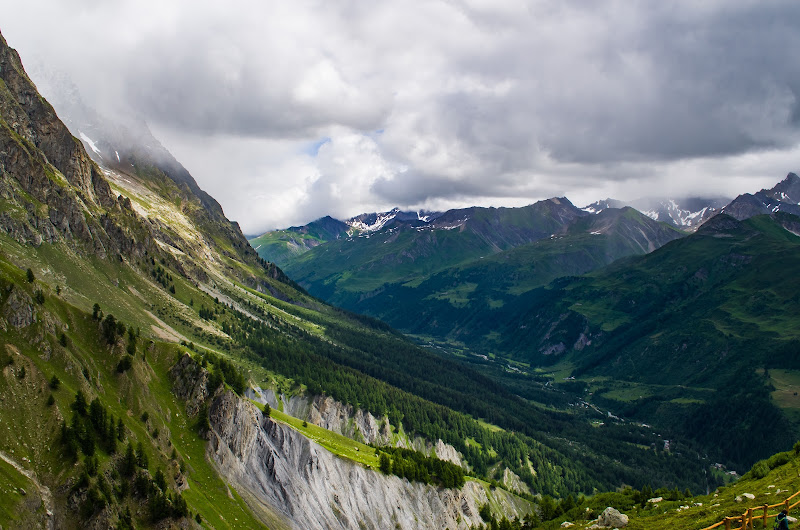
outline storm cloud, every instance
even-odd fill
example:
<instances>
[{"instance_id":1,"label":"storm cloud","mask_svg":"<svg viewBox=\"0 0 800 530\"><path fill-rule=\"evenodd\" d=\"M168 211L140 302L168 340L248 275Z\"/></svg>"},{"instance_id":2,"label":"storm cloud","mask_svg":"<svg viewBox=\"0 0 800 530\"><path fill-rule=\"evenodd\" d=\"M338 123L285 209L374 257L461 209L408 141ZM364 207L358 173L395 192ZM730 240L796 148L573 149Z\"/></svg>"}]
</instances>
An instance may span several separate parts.
<instances>
[{"instance_id":1,"label":"storm cloud","mask_svg":"<svg viewBox=\"0 0 800 530\"><path fill-rule=\"evenodd\" d=\"M566 196L579 205L611 194L621 199L654 194L735 194L771 185L796 167L800 134L800 3L789 0L634 1L500 1L476 0L384 2L262 2L237 0L229 3L176 1L65 2L32 0L4 10L3 35L24 57L37 57L70 74L86 100L108 115L123 106L145 119L161 140L248 233L306 222L326 214L342 217L394 207L434 209L478 204L516 206L552 196Z\"/></svg>"}]
</instances>

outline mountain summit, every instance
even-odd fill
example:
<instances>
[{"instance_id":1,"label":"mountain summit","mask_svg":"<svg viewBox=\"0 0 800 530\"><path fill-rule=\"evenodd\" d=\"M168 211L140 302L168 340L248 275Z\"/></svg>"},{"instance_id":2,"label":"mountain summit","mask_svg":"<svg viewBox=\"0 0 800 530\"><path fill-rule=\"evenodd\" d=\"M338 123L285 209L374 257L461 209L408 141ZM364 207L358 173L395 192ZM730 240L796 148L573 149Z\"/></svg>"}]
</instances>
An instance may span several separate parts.
<instances>
[{"instance_id":1,"label":"mountain summit","mask_svg":"<svg viewBox=\"0 0 800 530\"><path fill-rule=\"evenodd\" d=\"M800 215L800 177L794 173L789 173L786 178L769 190L763 189L754 194L744 194L739 196L721 211L737 219L742 220L756 215L783 212Z\"/></svg>"}]
</instances>

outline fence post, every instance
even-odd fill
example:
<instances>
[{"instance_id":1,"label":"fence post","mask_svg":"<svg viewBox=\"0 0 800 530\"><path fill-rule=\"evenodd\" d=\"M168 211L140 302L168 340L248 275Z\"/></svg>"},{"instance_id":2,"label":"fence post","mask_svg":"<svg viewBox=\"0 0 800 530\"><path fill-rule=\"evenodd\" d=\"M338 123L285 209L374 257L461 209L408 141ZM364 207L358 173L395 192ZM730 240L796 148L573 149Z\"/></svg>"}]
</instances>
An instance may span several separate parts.
<instances>
[{"instance_id":1,"label":"fence post","mask_svg":"<svg viewBox=\"0 0 800 530\"><path fill-rule=\"evenodd\" d=\"M763 519L762 517L763 524L763 528L767 529L767 525L768 517L767 519L768 510L768 506L766 503L763 507Z\"/></svg>"},{"instance_id":2,"label":"fence post","mask_svg":"<svg viewBox=\"0 0 800 530\"><path fill-rule=\"evenodd\" d=\"M784 502L785 508L785 509L788 515L790 504L790 503L788 499Z\"/></svg>"},{"instance_id":3,"label":"fence post","mask_svg":"<svg viewBox=\"0 0 800 530\"><path fill-rule=\"evenodd\" d=\"M725 517L725 530L731 530L731 526L730 519L729 517Z\"/></svg>"}]
</instances>

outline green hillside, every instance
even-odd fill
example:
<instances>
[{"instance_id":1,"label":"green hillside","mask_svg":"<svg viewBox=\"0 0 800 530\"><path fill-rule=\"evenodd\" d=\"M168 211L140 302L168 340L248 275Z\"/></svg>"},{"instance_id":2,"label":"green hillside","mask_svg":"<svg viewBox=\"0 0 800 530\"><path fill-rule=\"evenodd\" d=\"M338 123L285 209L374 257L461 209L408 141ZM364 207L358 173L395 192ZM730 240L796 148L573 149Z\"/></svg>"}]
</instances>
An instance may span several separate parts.
<instances>
[{"instance_id":1,"label":"green hillside","mask_svg":"<svg viewBox=\"0 0 800 530\"><path fill-rule=\"evenodd\" d=\"M700 530L717 525L724 529L726 518L731 528L742 528L742 515L749 515L748 524L754 524L753 528L772 528L779 512L789 504L789 515L797 519L800 509L797 505L800 500L800 458L797 453L800 448L796 443L794 450L777 453L757 463L738 481L725 486L710 490L708 494L692 496L690 492L684 492L674 489L640 490L625 488L615 492L608 492L586 497L569 498L558 502L546 498L542 499L539 520L527 527L545 530L554 530L566 527L582 530L596 527L597 518L610 507L627 516L628 522L625 528L630 530L661 529L665 530L677 528L689 530ZM714 469L714 474L725 475L722 469ZM767 520L764 525L765 504Z\"/></svg>"},{"instance_id":2,"label":"green hillside","mask_svg":"<svg viewBox=\"0 0 800 530\"><path fill-rule=\"evenodd\" d=\"M600 214L578 218L561 234L458 265L428 276L419 281L384 285L378 292L344 299L343 304L357 311L375 316L402 330L453 344L462 344L474 352L503 352L498 341L499 328L516 317L518 300L527 292L562 276L582 274L606 265L621 257L645 253L683 235L670 227L653 221L633 209L627 208L621 210L609 209Z\"/></svg>"},{"instance_id":3,"label":"green hillside","mask_svg":"<svg viewBox=\"0 0 800 530\"><path fill-rule=\"evenodd\" d=\"M325 242L348 236L349 227L344 223L328 217L324 217L301 227L293 227L283 230L270 231L249 240L250 244L263 259L283 267L295 257Z\"/></svg>"},{"instance_id":4,"label":"green hillside","mask_svg":"<svg viewBox=\"0 0 800 530\"><path fill-rule=\"evenodd\" d=\"M797 370L800 288L795 264L800 260L800 238L794 234L799 219L786 213L737 221L722 214L706 223L697 233L671 243L646 256L624 260L583 277L566 278L528 293L515 309L519 317L500 330L498 349L525 363L568 366L571 373L584 383L595 404L613 408L629 417L644 418L672 428L679 435L696 440L736 467L747 466L791 442L798 434L796 406L792 400L770 398L775 387L772 370ZM762 436L735 441L723 434L733 429L747 429L757 421L768 421L772 424L788 422L788 429L767 429Z\"/></svg>"}]
</instances>

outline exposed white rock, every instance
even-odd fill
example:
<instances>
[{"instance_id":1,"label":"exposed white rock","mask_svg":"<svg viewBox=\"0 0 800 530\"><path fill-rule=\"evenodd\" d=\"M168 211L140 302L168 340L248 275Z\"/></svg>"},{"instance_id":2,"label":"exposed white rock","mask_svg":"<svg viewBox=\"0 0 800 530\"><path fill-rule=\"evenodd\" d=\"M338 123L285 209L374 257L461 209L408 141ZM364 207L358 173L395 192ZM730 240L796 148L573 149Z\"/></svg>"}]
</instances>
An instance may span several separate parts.
<instances>
[{"instance_id":1,"label":"exposed white rock","mask_svg":"<svg viewBox=\"0 0 800 530\"><path fill-rule=\"evenodd\" d=\"M273 389L252 388L247 391L246 396L255 401L280 409L294 417L302 419L319 426L358 441L379 446L392 445L391 425L386 417L375 417L370 413L339 402L329 396L317 396L312 399L306 396L298 395L287 396L283 394L277 395ZM408 443L401 439L397 445L401 447L408 448L451 462L458 466L465 467L462 457L455 447L440 440L434 444L421 438L416 438ZM526 492L524 482L522 486L514 489Z\"/></svg>"},{"instance_id":2,"label":"exposed white rock","mask_svg":"<svg viewBox=\"0 0 800 530\"><path fill-rule=\"evenodd\" d=\"M460 490L437 488L382 474L350 461L337 457L287 426L265 418L255 406L228 392L215 398L209 410L210 429L209 457L223 475L270 525L309 529L398 528L402 529L437 528L466 529L483 523L478 512L480 506L489 501L487 490L477 482L470 481ZM531 506L498 488L490 492L492 504L503 506L507 517L523 517Z\"/></svg>"},{"instance_id":3,"label":"exposed white rock","mask_svg":"<svg viewBox=\"0 0 800 530\"><path fill-rule=\"evenodd\" d=\"M515 491L521 493L530 494L530 490L520 477L508 468L504 468L502 480L502 483L505 488L511 491Z\"/></svg>"}]
</instances>

